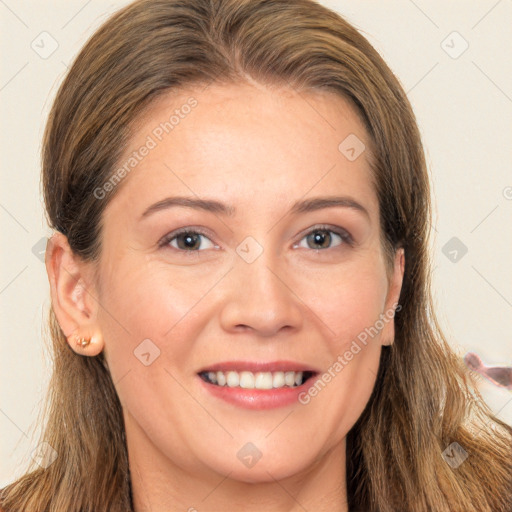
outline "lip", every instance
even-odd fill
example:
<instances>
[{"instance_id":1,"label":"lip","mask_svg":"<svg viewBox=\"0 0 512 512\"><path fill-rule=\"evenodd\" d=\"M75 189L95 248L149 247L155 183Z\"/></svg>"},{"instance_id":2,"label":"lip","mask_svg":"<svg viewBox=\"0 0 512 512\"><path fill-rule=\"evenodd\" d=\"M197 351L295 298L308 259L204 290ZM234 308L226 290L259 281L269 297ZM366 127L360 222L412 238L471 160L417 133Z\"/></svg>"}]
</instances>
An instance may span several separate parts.
<instances>
[{"instance_id":1,"label":"lip","mask_svg":"<svg viewBox=\"0 0 512 512\"><path fill-rule=\"evenodd\" d=\"M246 361L231 361L221 362L206 366L197 373L213 371L249 371L253 372L304 371L302 372L308 371L314 373L320 373L319 369L298 362L287 360L281 360L277 361L266 362Z\"/></svg>"},{"instance_id":2,"label":"lip","mask_svg":"<svg viewBox=\"0 0 512 512\"><path fill-rule=\"evenodd\" d=\"M306 392L320 376L320 371L307 365L291 361L258 362L240 361L230 361L211 365L198 372L197 378L203 391L214 397L241 408L256 410L263 410L289 406L299 402L299 395ZM238 387L220 386L210 383L202 379L199 374L208 371L246 371L259 372L294 371L313 372L312 376L299 386L291 387L274 388L266 390L242 388Z\"/></svg>"}]
</instances>

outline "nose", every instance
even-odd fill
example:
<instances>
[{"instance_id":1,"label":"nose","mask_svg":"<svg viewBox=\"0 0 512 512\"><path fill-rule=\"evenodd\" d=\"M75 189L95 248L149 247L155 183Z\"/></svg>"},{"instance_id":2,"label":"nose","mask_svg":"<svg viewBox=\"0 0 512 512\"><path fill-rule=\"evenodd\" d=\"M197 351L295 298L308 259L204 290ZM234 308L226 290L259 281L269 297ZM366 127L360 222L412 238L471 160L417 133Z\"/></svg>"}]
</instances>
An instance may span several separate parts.
<instances>
[{"instance_id":1,"label":"nose","mask_svg":"<svg viewBox=\"0 0 512 512\"><path fill-rule=\"evenodd\" d=\"M226 277L225 288L226 298L220 315L222 327L228 332L237 332L250 330L263 337L269 337L274 336L281 331L293 331L301 328L304 315L302 302L287 282L286 273L282 268L276 264L276 259L267 254L271 252L264 251L262 255L250 264L239 258L235 259L234 267Z\"/></svg>"}]
</instances>

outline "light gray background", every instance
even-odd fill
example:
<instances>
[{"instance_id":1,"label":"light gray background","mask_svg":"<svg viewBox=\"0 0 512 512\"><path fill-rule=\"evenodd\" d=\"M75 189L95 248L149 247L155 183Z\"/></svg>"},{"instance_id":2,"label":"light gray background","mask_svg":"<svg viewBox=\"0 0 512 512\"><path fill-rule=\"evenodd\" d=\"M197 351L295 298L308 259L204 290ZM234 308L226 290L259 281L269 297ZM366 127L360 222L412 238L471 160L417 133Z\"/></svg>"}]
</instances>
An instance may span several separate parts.
<instances>
[{"instance_id":1,"label":"light gray background","mask_svg":"<svg viewBox=\"0 0 512 512\"><path fill-rule=\"evenodd\" d=\"M368 37L400 79L413 104L424 141L434 189L435 215L432 251L435 268L433 286L440 319L451 344L462 357L468 351L477 351L488 364L512 365L512 175L511 170L512 100L511 50L512 2L508 0L410 1L329 1L321 2L341 13ZM70 62L94 30L112 13L128 1L74 0L48 2L0 0L0 35L3 53L0 83L2 187L0 197L0 221L3 238L0 283L1 332L0 451L0 488L21 474L38 440L34 424L51 369L43 351L42 334L49 301L49 288L44 264L36 254L40 240L51 234L44 221L39 181L39 151L43 128L51 102ZM512 425L512 393L483 381L479 387L492 410ZM468 252L453 263L443 252L443 248L455 236L467 247ZM55 44L59 47L48 56Z\"/></svg>"}]
</instances>

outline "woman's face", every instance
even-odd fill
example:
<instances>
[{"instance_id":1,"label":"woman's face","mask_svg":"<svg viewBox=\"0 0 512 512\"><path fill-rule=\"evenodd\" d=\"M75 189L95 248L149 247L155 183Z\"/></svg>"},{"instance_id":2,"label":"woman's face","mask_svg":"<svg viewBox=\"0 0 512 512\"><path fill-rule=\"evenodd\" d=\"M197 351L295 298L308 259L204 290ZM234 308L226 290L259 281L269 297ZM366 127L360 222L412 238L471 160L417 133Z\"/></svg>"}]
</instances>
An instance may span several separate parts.
<instances>
[{"instance_id":1,"label":"woman's face","mask_svg":"<svg viewBox=\"0 0 512 512\"><path fill-rule=\"evenodd\" d=\"M271 90L255 85L214 85L160 98L139 122L119 167L129 169L104 214L101 257L98 266L96 326L104 341L107 361L123 408L130 453L196 474L218 473L251 483L279 479L305 471L330 453L344 453L344 438L364 409L375 383L382 344L393 340L392 311L398 300L403 268L400 253L395 260L394 273L387 274L379 233L378 203L368 164L370 142L359 119L346 101L330 93L296 93L291 89ZM300 388L281 387L286 376L278 371L316 371ZM250 368L259 387L279 386L275 389L253 390L236 386L237 377L243 377L243 386L252 386ZM206 383L198 373L210 370L218 384ZM219 387L224 375L234 387Z\"/></svg>"}]
</instances>

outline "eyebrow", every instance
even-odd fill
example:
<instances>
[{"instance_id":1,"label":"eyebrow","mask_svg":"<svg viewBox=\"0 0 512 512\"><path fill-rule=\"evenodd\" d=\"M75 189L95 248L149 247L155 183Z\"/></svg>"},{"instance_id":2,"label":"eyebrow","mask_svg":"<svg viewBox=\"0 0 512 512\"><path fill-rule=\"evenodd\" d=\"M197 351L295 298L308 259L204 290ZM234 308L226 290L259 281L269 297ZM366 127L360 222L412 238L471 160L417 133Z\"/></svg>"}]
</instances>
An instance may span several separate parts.
<instances>
[{"instance_id":1,"label":"eyebrow","mask_svg":"<svg viewBox=\"0 0 512 512\"><path fill-rule=\"evenodd\" d=\"M236 212L235 208L218 201L214 200L175 196L166 198L157 202L147 208L142 214L141 219L147 217L153 213L173 207L183 207L190 208L227 216L234 216ZM334 196L325 196L304 200L300 200L294 203L290 210L291 214L305 213L332 207L343 207L352 209L361 212L370 220L370 214L365 207L350 197Z\"/></svg>"}]
</instances>

